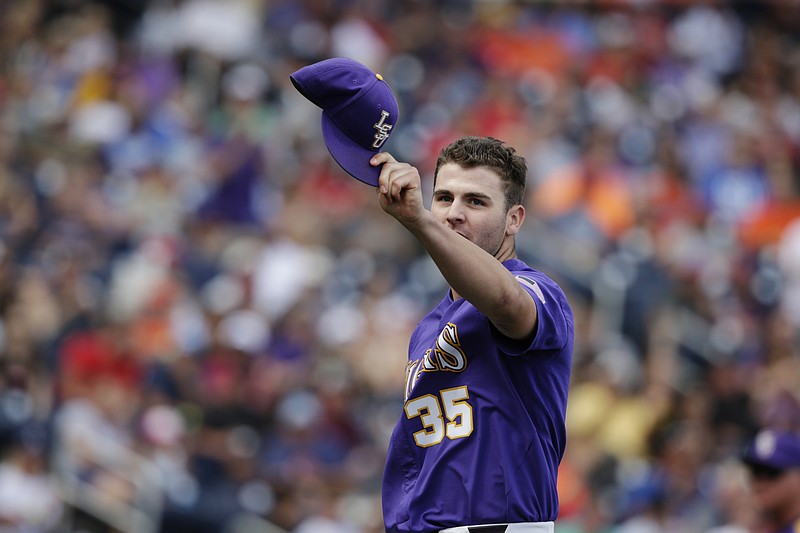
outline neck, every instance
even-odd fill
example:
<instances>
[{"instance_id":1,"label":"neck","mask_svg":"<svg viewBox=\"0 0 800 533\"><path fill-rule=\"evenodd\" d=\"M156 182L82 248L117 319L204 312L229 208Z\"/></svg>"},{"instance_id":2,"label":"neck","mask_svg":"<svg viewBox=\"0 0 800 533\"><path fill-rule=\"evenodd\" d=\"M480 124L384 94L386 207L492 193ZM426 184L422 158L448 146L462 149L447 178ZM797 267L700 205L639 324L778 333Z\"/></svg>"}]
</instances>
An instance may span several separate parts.
<instances>
[{"instance_id":1,"label":"neck","mask_svg":"<svg viewBox=\"0 0 800 533\"><path fill-rule=\"evenodd\" d=\"M511 237L506 237L501 244L497 251L493 255L498 261L503 262L509 259L517 258L514 239Z\"/></svg>"}]
</instances>

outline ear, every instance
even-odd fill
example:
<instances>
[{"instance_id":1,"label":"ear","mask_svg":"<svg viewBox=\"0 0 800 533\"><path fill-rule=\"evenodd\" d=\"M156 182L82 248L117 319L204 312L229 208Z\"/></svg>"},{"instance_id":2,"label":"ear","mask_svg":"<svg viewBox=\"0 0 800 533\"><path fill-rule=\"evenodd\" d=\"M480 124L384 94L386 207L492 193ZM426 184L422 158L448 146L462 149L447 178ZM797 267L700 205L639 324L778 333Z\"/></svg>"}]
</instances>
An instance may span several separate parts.
<instances>
[{"instance_id":1,"label":"ear","mask_svg":"<svg viewBox=\"0 0 800 533\"><path fill-rule=\"evenodd\" d=\"M523 205L518 204L509 209L506 216L506 233L512 236L517 234L522 227L525 217L525 209Z\"/></svg>"}]
</instances>

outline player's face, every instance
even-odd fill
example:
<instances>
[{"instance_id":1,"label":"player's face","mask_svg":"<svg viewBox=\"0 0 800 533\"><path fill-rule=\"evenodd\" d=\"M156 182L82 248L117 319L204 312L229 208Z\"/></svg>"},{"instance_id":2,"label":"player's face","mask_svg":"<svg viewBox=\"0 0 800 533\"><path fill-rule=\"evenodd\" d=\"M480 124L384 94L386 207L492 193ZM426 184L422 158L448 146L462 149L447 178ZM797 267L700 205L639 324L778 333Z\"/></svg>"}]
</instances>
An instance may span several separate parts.
<instances>
[{"instance_id":1,"label":"player's face","mask_svg":"<svg viewBox=\"0 0 800 533\"><path fill-rule=\"evenodd\" d=\"M505 206L505 198L500 177L495 171L483 167L464 169L455 164L445 164L439 170L432 198L431 211L438 220L491 254L496 256L508 235L508 213Z\"/></svg>"},{"instance_id":2,"label":"player's face","mask_svg":"<svg viewBox=\"0 0 800 533\"><path fill-rule=\"evenodd\" d=\"M798 494L800 494L800 469L794 469L777 475L763 476L757 471L752 473L751 479L752 489L757 509L764 514L769 516L796 505Z\"/></svg>"}]
</instances>

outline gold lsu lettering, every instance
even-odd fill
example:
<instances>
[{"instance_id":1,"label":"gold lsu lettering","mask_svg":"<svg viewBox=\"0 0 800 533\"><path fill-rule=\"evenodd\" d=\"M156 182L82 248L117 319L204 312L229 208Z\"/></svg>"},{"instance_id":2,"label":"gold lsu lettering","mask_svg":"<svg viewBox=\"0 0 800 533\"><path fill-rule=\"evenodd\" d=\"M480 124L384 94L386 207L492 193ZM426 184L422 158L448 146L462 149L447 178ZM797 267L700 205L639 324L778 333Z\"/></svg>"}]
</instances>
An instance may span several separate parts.
<instances>
[{"instance_id":1,"label":"gold lsu lettering","mask_svg":"<svg viewBox=\"0 0 800 533\"><path fill-rule=\"evenodd\" d=\"M380 120L373 126L376 131L372 145L372 147L377 149L381 147L389 136L390 132L394 125L386 122L390 114L387 110L382 110Z\"/></svg>"},{"instance_id":2,"label":"gold lsu lettering","mask_svg":"<svg viewBox=\"0 0 800 533\"><path fill-rule=\"evenodd\" d=\"M444 371L451 372L462 372L466 367L468 361L459 341L457 328L455 324L448 322L439 335L433 349L428 349L422 359L411 361L406 366L405 400L409 398L412 390L420 376L424 372Z\"/></svg>"}]
</instances>

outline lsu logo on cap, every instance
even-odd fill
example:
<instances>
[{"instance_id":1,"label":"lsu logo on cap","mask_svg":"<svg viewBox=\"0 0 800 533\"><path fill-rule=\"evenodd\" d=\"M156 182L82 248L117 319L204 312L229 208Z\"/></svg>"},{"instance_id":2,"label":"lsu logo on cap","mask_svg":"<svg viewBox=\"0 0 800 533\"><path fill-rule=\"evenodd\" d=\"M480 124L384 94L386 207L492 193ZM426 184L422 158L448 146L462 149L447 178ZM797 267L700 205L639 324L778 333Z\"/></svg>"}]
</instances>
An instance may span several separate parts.
<instances>
[{"instance_id":1,"label":"lsu logo on cap","mask_svg":"<svg viewBox=\"0 0 800 533\"><path fill-rule=\"evenodd\" d=\"M392 128L394 125L386 122L390 115L389 111L383 110L381 113L380 121L373 125L373 126L376 131L372 145L372 147L377 149L381 147L388 138Z\"/></svg>"},{"instance_id":2,"label":"lsu logo on cap","mask_svg":"<svg viewBox=\"0 0 800 533\"><path fill-rule=\"evenodd\" d=\"M355 60L343 56L323 60L301 68L289 76L291 82L302 95L322 109L321 120L322 136L328 150L338 165L354 178L377 188L380 174L380 166L373 166L369 163L373 155L380 151L390 136L400 116L399 106L394 93L382 76Z\"/></svg>"}]
</instances>

